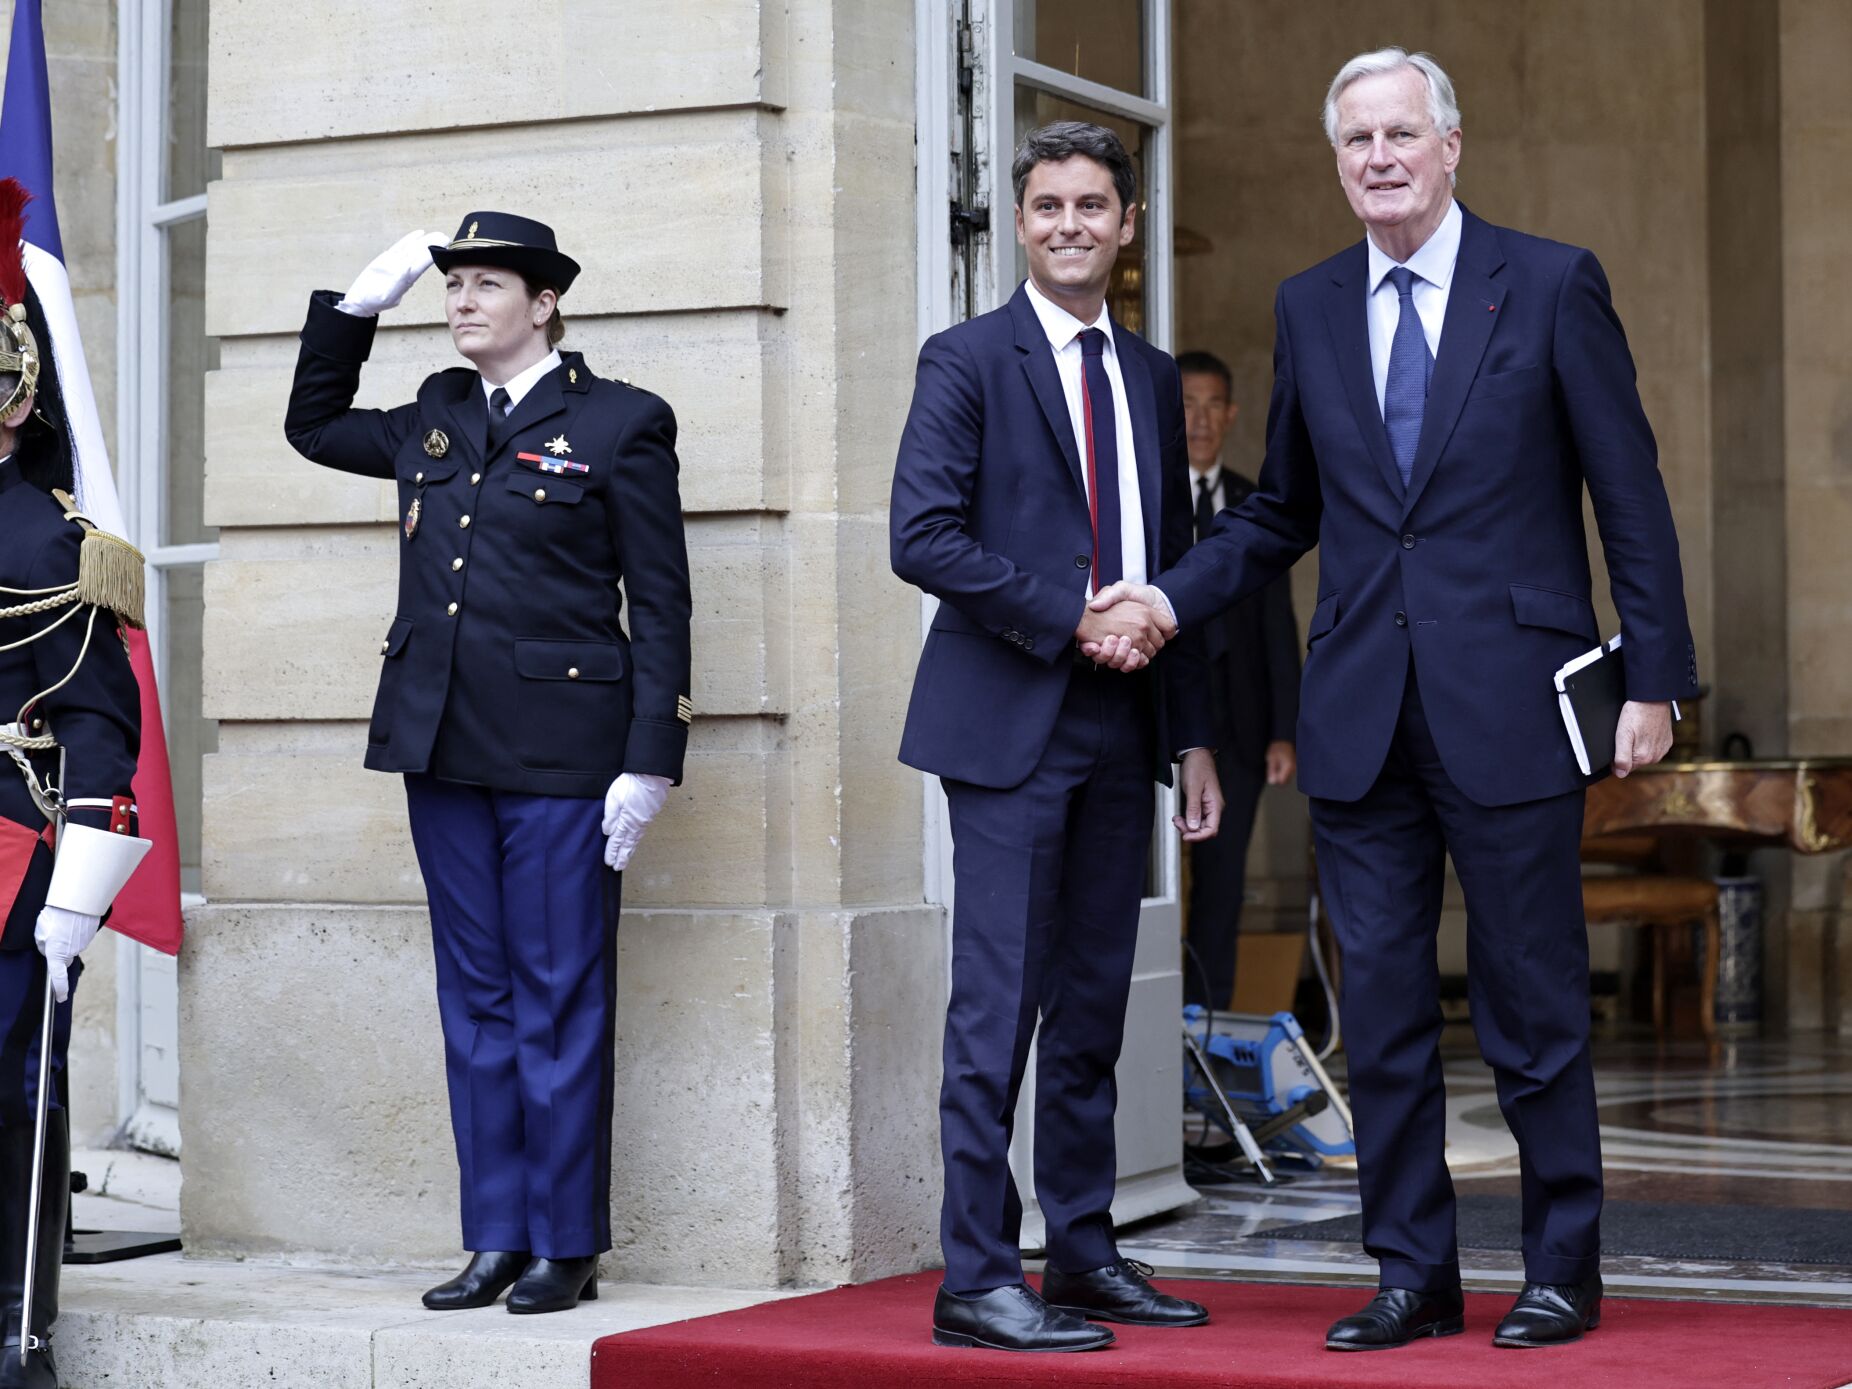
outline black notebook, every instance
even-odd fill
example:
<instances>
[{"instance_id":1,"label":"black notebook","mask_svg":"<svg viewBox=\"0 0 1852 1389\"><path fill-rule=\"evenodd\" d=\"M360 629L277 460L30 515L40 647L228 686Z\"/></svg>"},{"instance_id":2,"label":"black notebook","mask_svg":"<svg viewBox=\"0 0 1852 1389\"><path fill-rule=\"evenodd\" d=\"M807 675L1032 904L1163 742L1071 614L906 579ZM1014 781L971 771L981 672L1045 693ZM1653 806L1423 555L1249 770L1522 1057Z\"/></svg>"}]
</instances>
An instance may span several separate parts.
<instances>
[{"instance_id":1,"label":"black notebook","mask_svg":"<svg viewBox=\"0 0 1852 1389\"><path fill-rule=\"evenodd\" d=\"M1627 699L1621 634L1563 666L1554 676L1560 711L1582 774L1590 775L1594 769L1607 769L1613 762L1618 721ZM1683 718L1676 700L1670 708L1673 721Z\"/></svg>"},{"instance_id":2,"label":"black notebook","mask_svg":"<svg viewBox=\"0 0 1852 1389\"><path fill-rule=\"evenodd\" d=\"M1618 721L1627 696L1620 634L1613 639L1563 666L1554 676L1561 714L1581 772L1587 777L1596 768L1606 769L1613 761Z\"/></svg>"}]
</instances>

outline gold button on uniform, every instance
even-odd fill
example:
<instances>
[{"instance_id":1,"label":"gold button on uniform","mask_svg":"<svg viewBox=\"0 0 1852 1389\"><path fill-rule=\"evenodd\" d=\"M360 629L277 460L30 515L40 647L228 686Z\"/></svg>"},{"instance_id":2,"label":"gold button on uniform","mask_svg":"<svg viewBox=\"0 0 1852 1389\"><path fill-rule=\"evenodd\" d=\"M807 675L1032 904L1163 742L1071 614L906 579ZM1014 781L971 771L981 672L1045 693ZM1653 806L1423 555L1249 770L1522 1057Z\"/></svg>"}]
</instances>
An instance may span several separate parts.
<instances>
[{"instance_id":1,"label":"gold button on uniform","mask_svg":"<svg viewBox=\"0 0 1852 1389\"><path fill-rule=\"evenodd\" d=\"M460 571L463 567L464 562L461 556L453 559L451 567L453 571Z\"/></svg>"},{"instance_id":2,"label":"gold button on uniform","mask_svg":"<svg viewBox=\"0 0 1852 1389\"><path fill-rule=\"evenodd\" d=\"M544 502L547 494L544 488L538 488L533 492L534 499L538 502Z\"/></svg>"},{"instance_id":3,"label":"gold button on uniform","mask_svg":"<svg viewBox=\"0 0 1852 1389\"><path fill-rule=\"evenodd\" d=\"M453 601L447 606L447 614L453 616L458 612L458 604Z\"/></svg>"},{"instance_id":4,"label":"gold button on uniform","mask_svg":"<svg viewBox=\"0 0 1852 1389\"><path fill-rule=\"evenodd\" d=\"M580 678L580 670L576 667L572 667L567 671L568 678L576 680Z\"/></svg>"},{"instance_id":5,"label":"gold button on uniform","mask_svg":"<svg viewBox=\"0 0 1852 1389\"><path fill-rule=\"evenodd\" d=\"M460 528L466 528L470 525L471 519L468 514L464 514L460 518L458 523Z\"/></svg>"}]
</instances>

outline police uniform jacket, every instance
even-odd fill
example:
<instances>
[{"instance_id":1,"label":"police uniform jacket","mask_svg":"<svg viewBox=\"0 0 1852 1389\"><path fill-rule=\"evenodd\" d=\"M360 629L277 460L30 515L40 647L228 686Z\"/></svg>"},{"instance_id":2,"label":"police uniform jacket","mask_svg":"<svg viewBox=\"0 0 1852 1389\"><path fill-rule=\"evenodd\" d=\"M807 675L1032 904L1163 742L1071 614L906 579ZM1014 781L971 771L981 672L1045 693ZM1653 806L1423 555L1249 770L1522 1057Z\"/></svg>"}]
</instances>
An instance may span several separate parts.
<instances>
[{"instance_id":1,"label":"police uniform jacket","mask_svg":"<svg viewBox=\"0 0 1852 1389\"><path fill-rule=\"evenodd\" d=\"M422 773L505 791L571 797L602 797L617 773L628 771L681 779L690 715L690 594L675 452L676 424L667 403L647 392L596 377L576 352L537 382L492 434L483 382L474 369L452 368L427 377L414 402L384 411L351 406L378 320L342 313L332 291L312 295L285 424L289 442L312 462L396 482L401 523L398 609L380 645L382 673L369 727L365 766L385 772ZM631 630L620 621L620 584Z\"/></svg>"},{"instance_id":2,"label":"police uniform jacket","mask_svg":"<svg viewBox=\"0 0 1852 1389\"><path fill-rule=\"evenodd\" d=\"M60 618L66 609L0 620L0 723L11 723L26 700L71 675L68 681L25 710L25 731L30 734L54 733L65 750L63 789L71 821L106 830L112 828L114 801L131 797L140 741L140 694L115 614L80 605L76 613L36 640L23 640ZM51 495L23 478L15 460L0 463L0 586L12 589L62 590L77 582L83 530ZM4 950L28 948L51 877L52 855L41 841L17 890L6 884ZM0 753L0 817L38 833L47 826L12 759ZM55 753L32 757L42 780L58 781L59 759ZM31 601L22 596L0 593L0 608Z\"/></svg>"}]
</instances>

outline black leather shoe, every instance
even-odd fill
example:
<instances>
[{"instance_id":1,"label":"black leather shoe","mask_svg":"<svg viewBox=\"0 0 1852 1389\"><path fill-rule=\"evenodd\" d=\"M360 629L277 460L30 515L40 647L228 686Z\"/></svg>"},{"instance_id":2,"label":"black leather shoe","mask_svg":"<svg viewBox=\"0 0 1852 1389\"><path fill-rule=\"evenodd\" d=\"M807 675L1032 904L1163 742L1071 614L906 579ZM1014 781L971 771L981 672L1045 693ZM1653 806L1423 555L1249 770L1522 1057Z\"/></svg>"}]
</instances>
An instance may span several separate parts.
<instances>
[{"instance_id":1,"label":"black leather shoe","mask_svg":"<svg viewBox=\"0 0 1852 1389\"><path fill-rule=\"evenodd\" d=\"M70 1194L68 1114L54 1109L47 1114L35 1275L32 1324L25 1332L34 1338L34 1349L21 1360L21 1347L25 1252L34 1132L31 1124L0 1127L0 1275L0 1384L9 1389L58 1389L60 1380L51 1343L52 1325L59 1313L62 1256Z\"/></svg>"},{"instance_id":2,"label":"black leather shoe","mask_svg":"<svg viewBox=\"0 0 1852 1389\"><path fill-rule=\"evenodd\" d=\"M580 1302L597 1299L596 1270L598 1256L560 1260L536 1258L514 1285L507 1298L507 1311L518 1314L548 1313L571 1309Z\"/></svg>"},{"instance_id":3,"label":"black leather shoe","mask_svg":"<svg viewBox=\"0 0 1852 1389\"><path fill-rule=\"evenodd\" d=\"M470 1262L457 1276L423 1294L423 1306L433 1310L456 1310L489 1306L521 1276L533 1259L527 1251L481 1251L473 1253Z\"/></svg>"},{"instance_id":4,"label":"black leather shoe","mask_svg":"<svg viewBox=\"0 0 1852 1389\"><path fill-rule=\"evenodd\" d=\"M1524 1348L1572 1343L1599 1325L1602 1285L1599 1274L1579 1284L1554 1285L1527 1282L1512 1309L1496 1328L1494 1344L1501 1347Z\"/></svg>"},{"instance_id":5,"label":"black leather shoe","mask_svg":"<svg viewBox=\"0 0 1852 1389\"><path fill-rule=\"evenodd\" d=\"M1084 1273L1063 1273L1050 1268L1044 1273L1041 1296L1051 1307L1093 1320L1143 1326L1178 1327L1202 1325L1210 1319L1204 1306L1156 1291L1148 1280L1154 1268L1134 1260L1122 1259L1112 1264Z\"/></svg>"},{"instance_id":6,"label":"black leather shoe","mask_svg":"<svg viewBox=\"0 0 1852 1389\"><path fill-rule=\"evenodd\" d=\"M1327 1350L1356 1351L1395 1348L1424 1336L1440 1337L1461 1334L1464 1328L1462 1293L1457 1289L1432 1294L1397 1288L1382 1288L1362 1311L1337 1320L1327 1332Z\"/></svg>"},{"instance_id":7,"label":"black leather shoe","mask_svg":"<svg viewBox=\"0 0 1852 1389\"><path fill-rule=\"evenodd\" d=\"M955 1295L941 1287L935 1300L933 1338L934 1345L1028 1352L1074 1352L1102 1348L1113 1343L1114 1333L1072 1314L1050 1307L1037 1293L1022 1283L967 1295Z\"/></svg>"}]
</instances>

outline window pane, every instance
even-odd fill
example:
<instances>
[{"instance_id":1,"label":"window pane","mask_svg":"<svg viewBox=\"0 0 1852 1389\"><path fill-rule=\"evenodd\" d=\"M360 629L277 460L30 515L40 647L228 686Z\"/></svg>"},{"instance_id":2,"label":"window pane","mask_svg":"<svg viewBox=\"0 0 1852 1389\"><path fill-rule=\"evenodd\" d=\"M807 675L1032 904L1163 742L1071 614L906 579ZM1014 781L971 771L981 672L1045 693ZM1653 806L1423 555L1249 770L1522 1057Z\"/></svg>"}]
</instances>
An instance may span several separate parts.
<instances>
[{"instance_id":1,"label":"window pane","mask_svg":"<svg viewBox=\"0 0 1852 1389\"><path fill-rule=\"evenodd\" d=\"M219 153L206 147L208 37L208 0L171 0L171 18L168 83L168 120L163 200L171 202L205 192L207 182L219 176Z\"/></svg>"},{"instance_id":2,"label":"window pane","mask_svg":"<svg viewBox=\"0 0 1852 1389\"><path fill-rule=\"evenodd\" d=\"M162 612L164 622L159 636L166 653L166 673L161 695L174 788L183 892L200 892L202 756L217 751L217 725L202 715L202 661L203 565L183 565L162 570L165 591Z\"/></svg>"},{"instance_id":3,"label":"window pane","mask_svg":"<svg viewBox=\"0 0 1852 1389\"><path fill-rule=\"evenodd\" d=\"M1123 91L1147 96L1144 55L1144 6L1141 0L1014 0L1014 45L1017 56Z\"/></svg>"},{"instance_id":4,"label":"window pane","mask_svg":"<svg viewBox=\"0 0 1852 1389\"><path fill-rule=\"evenodd\" d=\"M203 398L205 373L218 367L218 343L204 332L205 218L199 217L171 227L167 232L168 276L167 368L165 376L167 435L165 442L165 517L161 539L168 545L215 541L217 532L204 524L204 441Z\"/></svg>"},{"instance_id":5,"label":"window pane","mask_svg":"<svg viewBox=\"0 0 1852 1389\"><path fill-rule=\"evenodd\" d=\"M1016 139L1018 143L1035 127L1057 120L1084 121L1108 127L1118 134L1133 158L1138 177L1137 201L1139 205L1132 242L1119 252L1107 301L1116 320L1135 333L1146 334L1147 322L1145 291L1146 219L1148 196L1146 157L1152 134L1150 127L1039 91L1019 86L1016 104ZM1017 246L1017 279L1027 275L1026 253Z\"/></svg>"}]
</instances>

